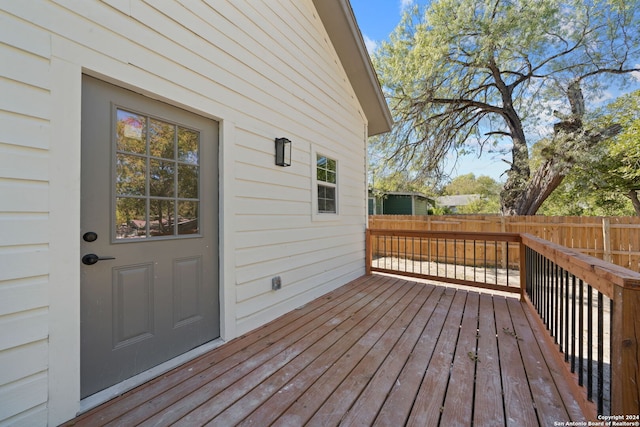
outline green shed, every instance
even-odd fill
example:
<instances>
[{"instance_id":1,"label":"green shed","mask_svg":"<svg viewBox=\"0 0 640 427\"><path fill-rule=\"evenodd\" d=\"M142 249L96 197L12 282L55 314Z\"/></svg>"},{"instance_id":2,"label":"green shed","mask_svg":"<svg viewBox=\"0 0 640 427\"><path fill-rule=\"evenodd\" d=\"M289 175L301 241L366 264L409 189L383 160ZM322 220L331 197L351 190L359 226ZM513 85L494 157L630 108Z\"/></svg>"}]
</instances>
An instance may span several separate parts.
<instances>
[{"instance_id":1,"label":"green shed","mask_svg":"<svg viewBox=\"0 0 640 427\"><path fill-rule=\"evenodd\" d=\"M374 193L369 191L369 215L428 215L430 208L434 206L434 201L423 194L414 192L400 192Z\"/></svg>"}]
</instances>

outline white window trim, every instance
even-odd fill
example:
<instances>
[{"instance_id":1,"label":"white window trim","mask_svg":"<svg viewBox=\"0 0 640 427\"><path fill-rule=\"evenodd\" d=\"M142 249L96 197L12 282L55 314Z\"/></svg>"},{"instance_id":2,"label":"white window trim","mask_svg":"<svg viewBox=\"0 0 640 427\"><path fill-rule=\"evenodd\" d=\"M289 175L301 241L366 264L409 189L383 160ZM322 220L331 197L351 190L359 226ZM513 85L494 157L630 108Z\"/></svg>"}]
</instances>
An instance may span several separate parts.
<instances>
[{"instance_id":1,"label":"white window trim","mask_svg":"<svg viewBox=\"0 0 640 427\"><path fill-rule=\"evenodd\" d=\"M339 219L340 215L340 204L341 206L340 195L341 163L336 156L317 151L312 149L311 173L312 181L311 179L312 186L311 193L312 197L311 204L312 208L311 215L313 221L335 221ZM318 184L322 182L317 181L317 160L318 156L323 156L335 161L336 163L336 182L335 186L336 198L336 212L318 212Z\"/></svg>"}]
</instances>

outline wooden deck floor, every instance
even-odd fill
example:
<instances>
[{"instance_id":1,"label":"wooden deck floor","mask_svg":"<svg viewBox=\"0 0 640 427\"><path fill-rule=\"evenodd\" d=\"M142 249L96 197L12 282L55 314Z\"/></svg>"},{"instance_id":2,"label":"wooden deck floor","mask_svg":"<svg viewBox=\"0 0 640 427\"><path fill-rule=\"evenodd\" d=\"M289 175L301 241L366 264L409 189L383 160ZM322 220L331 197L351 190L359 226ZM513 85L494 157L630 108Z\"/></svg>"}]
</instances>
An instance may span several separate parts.
<instances>
[{"instance_id":1,"label":"wooden deck floor","mask_svg":"<svg viewBox=\"0 0 640 427\"><path fill-rule=\"evenodd\" d=\"M333 425L428 426L539 426L554 425L555 421L583 420L583 416L552 360L543 356L547 350L543 340L536 340L536 325L526 312L527 307L514 298L494 296L378 275L361 278L244 336L230 342L71 421L69 425L174 425L329 426Z\"/></svg>"}]
</instances>

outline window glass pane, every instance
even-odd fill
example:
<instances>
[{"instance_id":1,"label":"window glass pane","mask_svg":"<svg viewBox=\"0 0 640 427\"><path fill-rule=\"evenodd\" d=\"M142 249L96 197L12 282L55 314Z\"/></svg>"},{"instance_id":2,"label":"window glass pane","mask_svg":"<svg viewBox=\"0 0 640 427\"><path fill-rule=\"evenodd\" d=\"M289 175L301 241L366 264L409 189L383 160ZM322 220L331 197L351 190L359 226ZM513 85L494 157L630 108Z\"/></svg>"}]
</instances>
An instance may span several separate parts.
<instances>
[{"instance_id":1,"label":"window glass pane","mask_svg":"<svg viewBox=\"0 0 640 427\"><path fill-rule=\"evenodd\" d=\"M327 160L327 158L323 156L319 156L318 154L317 159L317 166L320 168L326 168Z\"/></svg>"},{"instance_id":2,"label":"window glass pane","mask_svg":"<svg viewBox=\"0 0 640 427\"><path fill-rule=\"evenodd\" d=\"M116 200L116 239L142 238L146 237L146 203L145 199L118 197Z\"/></svg>"},{"instance_id":3,"label":"window glass pane","mask_svg":"<svg viewBox=\"0 0 640 427\"><path fill-rule=\"evenodd\" d=\"M175 134L175 126L165 122L153 119L149 119L149 148L151 156L174 160L175 156L174 154Z\"/></svg>"},{"instance_id":4,"label":"window glass pane","mask_svg":"<svg viewBox=\"0 0 640 427\"><path fill-rule=\"evenodd\" d=\"M178 234L182 235L187 234L194 234L199 233L199 203L190 201L180 201L178 204Z\"/></svg>"},{"instance_id":5,"label":"window glass pane","mask_svg":"<svg viewBox=\"0 0 640 427\"><path fill-rule=\"evenodd\" d=\"M335 188L321 185L318 185L318 211L325 213L335 213L336 211Z\"/></svg>"},{"instance_id":6,"label":"window glass pane","mask_svg":"<svg viewBox=\"0 0 640 427\"><path fill-rule=\"evenodd\" d=\"M327 159L327 169L331 171L336 171L336 161L331 159Z\"/></svg>"},{"instance_id":7,"label":"window glass pane","mask_svg":"<svg viewBox=\"0 0 640 427\"><path fill-rule=\"evenodd\" d=\"M329 187L325 187L325 197L329 200L335 200L335 188Z\"/></svg>"},{"instance_id":8,"label":"window glass pane","mask_svg":"<svg viewBox=\"0 0 640 427\"><path fill-rule=\"evenodd\" d=\"M117 151L124 151L141 154L146 154L146 118L144 116L117 109L117 122L116 127L117 131L116 144Z\"/></svg>"},{"instance_id":9,"label":"window glass pane","mask_svg":"<svg viewBox=\"0 0 640 427\"><path fill-rule=\"evenodd\" d=\"M150 199L149 232L151 236L166 236L174 234L174 200L166 200Z\"/></svg>"},{"instance_id":10,"label":"window glass pane","mask_svg":"<svg viewBox=\"0 0 640 427\"><path fill-rule=\"evenodd\" d=\"M170 162L151 159L149 163L150 195L157 197L174 197L175 175L175 162Z\"/></svg>"},{"instance_id":11,"label":"window glass pane","mask_svg":"<svg viewBox=\"0 0 640 427\"><path fill-rule=\"evenodd\" d=\"M199 162L199 132L179 127L178 128L178 160L184 162L197 165Z\"/></svg>"},{"instance_id":12,"label":"window glass pane","mask_svg":"<svg viewBox=\"0 0 640 427\"><path fill-rule=\"evenodd\" d=\"M145 165L146 157L116 153L116 193L119 195L145 195Z\"/></svg>"},{"instance_id":13,"label":"window glass pane","mask_svg":"<svg viewBox=\"0 0 640 427\"><path fill-rule=\"evenodd\" d=\"M331 199L330 201L329 199L326 201L325 212L332 213L336 213L336 203L335 199Z\"/></svg>"},{"instance_id":14,"label":"window glass pane","mask_svg":"<svg viewBox=\"0 0 640 427\"><path fill-rule=\"evenodd\" d=\"M320 181L326 182L327 180L327 174L326 170L322 169L318 169L317 172L317 179Z\"/></svg>"},{"instance_id":15,"label":"window glass pane","mask_svg":"<svg viewBox=\"0 0 640 427\"><path fill-rule=\"evenodd\" d=\"M198 178L199 168L196 166L190 166L180 164L182 165L178 165L178 198L184 198L197 199L199 194L198 187Z\"/></svg>"},{"instance_id":16,"label":"window glass pane","mask_svg":"<svg viewBox=\"0 0 640 427\"><path fill-rule=\"evenodd\" d=\"M335 184L336 182L336 173L334 172L327 172L327 178L326 180L327 182Z\"/></svg>"}]
</instances>

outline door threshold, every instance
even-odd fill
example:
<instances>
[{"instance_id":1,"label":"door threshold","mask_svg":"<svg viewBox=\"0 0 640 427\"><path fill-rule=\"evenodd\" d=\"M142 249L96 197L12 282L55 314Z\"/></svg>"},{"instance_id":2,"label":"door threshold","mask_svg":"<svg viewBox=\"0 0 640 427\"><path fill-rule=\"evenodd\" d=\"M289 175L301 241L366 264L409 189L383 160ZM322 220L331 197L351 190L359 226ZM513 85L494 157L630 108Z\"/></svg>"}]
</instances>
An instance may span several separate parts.
<instances>
[{"instance_id":1,"label":"door threshold","mask_svg":"<svg viewBox=\"0 0 640 427\"><path fill-rule=\"evenodd\" d=\"M108 401L125 393L130 390L143 384L183 364L192 360L201 355L222 345L225 341L220 338L217 338L196 348L178 356L128 379L87 397L81 400L78 415L88 411Z\"/></svg>"}]
</instances>

